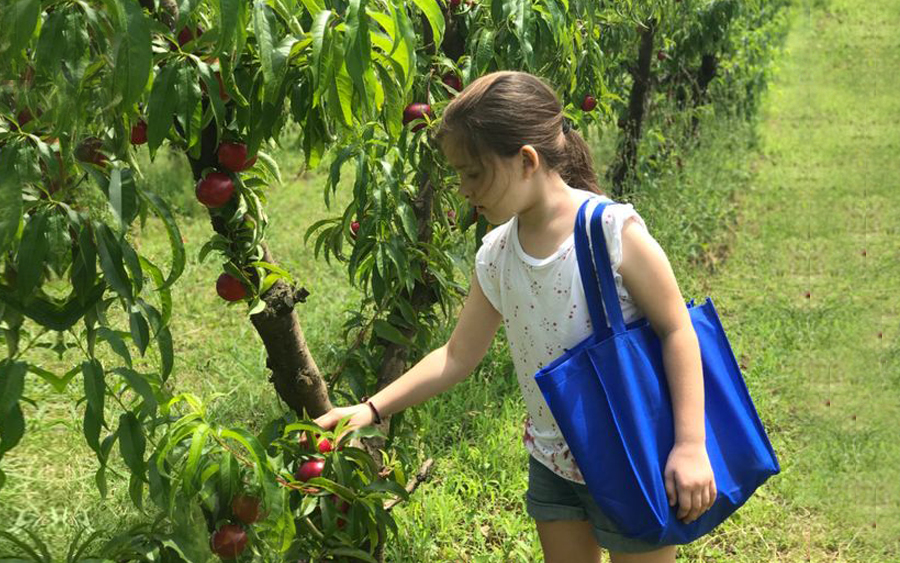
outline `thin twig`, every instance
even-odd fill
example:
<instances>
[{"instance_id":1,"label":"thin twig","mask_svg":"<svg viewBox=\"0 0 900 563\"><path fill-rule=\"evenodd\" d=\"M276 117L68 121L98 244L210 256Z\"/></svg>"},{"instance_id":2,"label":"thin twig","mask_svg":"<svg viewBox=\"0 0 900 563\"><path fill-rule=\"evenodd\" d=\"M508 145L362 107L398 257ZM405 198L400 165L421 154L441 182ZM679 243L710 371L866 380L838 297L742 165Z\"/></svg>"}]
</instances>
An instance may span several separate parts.
<instances>
[{"instance_id":1,"label":"thin twig","mask_svg":"<svg viewBox=\"0 0 900 563\"><path fill-rule=\"evenodd\" d=\"M420 484L428 478L434 462L432 458L428 458L420 467L415 477L406 485L405 489L407 493L412 494ZM393 499L384 503L385 510L390 511L395 506L401 502L401 499Z\"/></svg>"}]
</instances>

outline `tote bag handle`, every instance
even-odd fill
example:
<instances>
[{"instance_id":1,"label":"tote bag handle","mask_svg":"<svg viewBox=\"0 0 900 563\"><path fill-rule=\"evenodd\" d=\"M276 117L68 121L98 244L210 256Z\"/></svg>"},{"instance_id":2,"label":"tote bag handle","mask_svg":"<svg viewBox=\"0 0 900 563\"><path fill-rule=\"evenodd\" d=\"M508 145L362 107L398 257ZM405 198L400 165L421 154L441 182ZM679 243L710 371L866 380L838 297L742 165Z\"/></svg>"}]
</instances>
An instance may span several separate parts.
<instances>
[{"instance_id":1,"label":"tote bag handle","mask_svg":"<svg viewBox=\"0 0 900 563\"><path fill-rule=\"evenodd\" d=\"M591 220L591 237L590 244L593 248L593 258L586 235L585 218L587 206L593 198L589 198L580 207L576 216L575 233L575 241L576 255L586 299L595 334L602 333L602 327L611 326L613 334L623 334L626 329L622 310L619 301L602 226L602 213L606 206L616 203L612 201L601 201L595 206ZM599 273L600 287L596 280Z\"/></svg>"}]
</instances>

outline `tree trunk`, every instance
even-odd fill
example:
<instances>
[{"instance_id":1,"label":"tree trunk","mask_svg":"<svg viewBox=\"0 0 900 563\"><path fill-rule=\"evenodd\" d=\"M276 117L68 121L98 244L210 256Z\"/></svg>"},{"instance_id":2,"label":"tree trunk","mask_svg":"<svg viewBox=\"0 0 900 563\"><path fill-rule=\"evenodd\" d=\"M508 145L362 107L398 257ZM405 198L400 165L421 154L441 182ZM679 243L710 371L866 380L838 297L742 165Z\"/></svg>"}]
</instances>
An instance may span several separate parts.
<instances>
[{"instance_id":1,"label":"tree trunk","mask_svg":"<svg viewBox=\"0 0 900 563\"><path fill-rule=\"evenodd\" d=\"M708 86L717 73L717 57L713 54L703 54L701 65L699 69L696 83L694 87L694 108L706 103ZM692 121L691 136L695 135L699 122L698 116L694 115Z\"/></svg>"},{"instance_id":2,"label":"tree trunk","mask_svg":"<svg viewBox=\"0 0 900 563\"><path fill-rule=\"evenodd\" d=\"M640 138L646 98L649 91L651 61L656 22L652 20L648 24L648 29L642 31L636 68L632 71L633 83L630 95L628 114L624 124L624 129L615 163L610 169L608 176L613 185L613 197L622 197L626 179L633 175L636 164L637 148Z\"/></svg>"},{"instance_id":3,"label":"tree trunk","mask_svg":"<svg viewBox=\"0 0 900 563\"><path fill-rule=\"evenodd\" d=\"M252 316L251 320L267 351L266 365L272 372L269 379L273 384L280 398L299 416L317 417L331 409L327 386L321 375L307 344L294 308L295 304L304 302L309 293L303 288L296 289L279 279L263 296L266 306L264 310ZM195 180L200 180L202 169L217 166L215 123L211 123L202 133L200 159L189 158ZM228 238L224 220L219 216L211 215L211 224L216 232ZM264 262L276 264L267 246L263 242Z\"/></svg>"}]
</instances>

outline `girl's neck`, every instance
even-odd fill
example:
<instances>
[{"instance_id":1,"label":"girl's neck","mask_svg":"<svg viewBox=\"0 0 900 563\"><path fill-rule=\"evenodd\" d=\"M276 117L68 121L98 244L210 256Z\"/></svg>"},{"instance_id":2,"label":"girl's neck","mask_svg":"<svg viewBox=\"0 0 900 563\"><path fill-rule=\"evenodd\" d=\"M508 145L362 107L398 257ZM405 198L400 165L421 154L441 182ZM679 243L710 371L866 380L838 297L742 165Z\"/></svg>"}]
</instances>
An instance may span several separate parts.
<instances>
[{"instance_id":1,"label":"girl's neck","mask_svg":"<svg viewBox=\"0 0 900 563\"><path fill-rule=\"evenodd\" d=\"M519 233L527 233L538 234L558 228L561 218L564 222L571 216L571 224L565 223L565 228L571 230L577 210L577 205L569 194L569 188L561 178L557 175L554 181L547 182L543 188L539 190L533 204L527 208L520 211L517 219Z\"/></svg>"},{"instance_id":2,"label":"girl's neck","mask_svg":"<svg viewBox=\"0 0 900 563\"><path fill-rule=\"evenodd\" d=\"M517 217L517 235L523 250L530 255L540 259L553 253L568 237L572 232L578 208L577 204L570 195L568 186L560 178L559 182L548 183L533 205L521 211Z\"/></svg>"}]
</instances>

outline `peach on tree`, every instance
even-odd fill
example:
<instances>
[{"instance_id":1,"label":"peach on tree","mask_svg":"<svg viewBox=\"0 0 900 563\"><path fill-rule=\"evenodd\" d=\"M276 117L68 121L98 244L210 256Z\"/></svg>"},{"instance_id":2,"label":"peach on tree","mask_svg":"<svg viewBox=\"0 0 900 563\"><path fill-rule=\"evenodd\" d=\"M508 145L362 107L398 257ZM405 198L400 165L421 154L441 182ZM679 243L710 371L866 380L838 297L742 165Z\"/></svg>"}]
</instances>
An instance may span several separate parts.
<instances>
[{"instance_id":1,"label":"peach on tree","mask_svg":"<svg viewBox=\"0 0 900 563\"><path fill-rule=\"evenodd\" d=\"M245 287L241 281L227 273L222 273L217 280L216 285L217 294L223 299L227 301L237 301L245 298L247 293Z\"/></svg>"},{"instance_id":2,"label":"peach on tree","mask_svg":"<svg viewBox=\"0 0 900 563\"><path fill-rule=\"evenodd\" d=\"M404 108L403 117L403 124L406 125L414 120L421 119L426 115L433 118L433 114L430 105L426 103L411 103ZM419 123L412 127L412 132L415 132L425 127L426 123Z\"/></svg>"},{"instance_id":3,"label":"peach on tree","mask_svg":"<svg viewBox=\"0 0 900 563\"><path fill-rule=\"evenodd\" d=\"M219 172L212 172L198 182L195 191L197 199L208 208L218 208L224 206L231 198L234 192L234 184L231 178L227 174Z\"/></svg>"},{"instance_id":4,"label":"peach on tree","mask_svg":"<svg viewBox=\"0 0 900 563\"><path fill-rule=\"evenodd\" d=\"M213 533L210 540L210 547L214 554L224 559L232 559L237 557L245 550L248 540L247 532L240 525L234 524L226 524Z\"/></svg>"},{"instance_id":5,"label":"peach on tree","mask_svg":"<svg viewBox=\"0 0 900 563\"><path fill-rule=\"evenodd\" d=\"M246 525L252 524L260 520L262 516L261 503L259 498L254 496L239 493L233 497L231 505L232 512L236 518Z\"/></svg>"},{"instance_id":6,"label":"peach on tree","mask_svg":"<svg viewBox=\"0 0 900 563\"><path fill-rule=\"evenodd\" d=\"M225 141L220 144L217 150L217 155L218 163L224 168L232 172L240 172L249 168L256 162L258 157L254 156L248 160L247 157L247 147L244 143Z\"/></svg>"}]
</instances>

